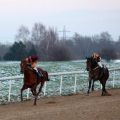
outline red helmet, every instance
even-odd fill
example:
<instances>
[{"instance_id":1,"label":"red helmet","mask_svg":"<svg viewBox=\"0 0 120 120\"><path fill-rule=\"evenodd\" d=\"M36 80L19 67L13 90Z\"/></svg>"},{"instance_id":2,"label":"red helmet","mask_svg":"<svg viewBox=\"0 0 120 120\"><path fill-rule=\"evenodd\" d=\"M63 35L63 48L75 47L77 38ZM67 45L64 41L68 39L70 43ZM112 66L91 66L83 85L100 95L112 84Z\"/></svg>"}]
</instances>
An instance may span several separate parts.
<instances>
[{"instance_id":1,"label":"red helmet","mask_svg":"<svg viewBox=\"0 0 120 120\"><path fill-rule=\"evenodd\" d=\"M29 57L29 59L31 62L35 62L38 61L38 57L35 55L33 55Z\"/></svg>"}]
</instances>

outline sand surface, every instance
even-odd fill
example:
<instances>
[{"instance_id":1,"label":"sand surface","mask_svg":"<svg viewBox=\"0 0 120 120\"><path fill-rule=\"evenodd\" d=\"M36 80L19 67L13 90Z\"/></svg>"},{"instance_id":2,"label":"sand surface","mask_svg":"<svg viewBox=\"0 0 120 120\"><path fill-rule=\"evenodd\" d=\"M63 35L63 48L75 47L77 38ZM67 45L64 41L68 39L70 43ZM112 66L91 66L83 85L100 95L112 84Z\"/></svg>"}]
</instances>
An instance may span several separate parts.
<instances>
[{"instance_id":1,"label":"sand surface","mask_svg":"<svg viewBox=\"0 0 120 120\"><path fill-rule=\"evenodd\" d=\"M90 94L90 96L88 96L85 94L80 94L69 96L62 96L46 98L42 98L37 102L37 106L33 106L33 101L26 101L22 103L21 102L15 103L10 103L6 105L0 105L0 120L120 120L120 89L113 89L108 92L112 94L112 96L99 96L101 95L101 91L96 91Z\"/></svg>"}]
</instances>

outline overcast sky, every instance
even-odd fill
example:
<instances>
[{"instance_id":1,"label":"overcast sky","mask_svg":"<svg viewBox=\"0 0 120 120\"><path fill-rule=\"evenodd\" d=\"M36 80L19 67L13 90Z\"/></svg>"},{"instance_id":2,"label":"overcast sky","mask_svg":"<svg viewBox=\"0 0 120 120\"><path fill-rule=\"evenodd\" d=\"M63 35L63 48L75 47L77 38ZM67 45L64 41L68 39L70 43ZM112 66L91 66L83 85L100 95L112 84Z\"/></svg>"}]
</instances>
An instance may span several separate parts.
<instances>
[{"instance_id":1,"label":"overcast sky","mask_svg":"<svg viewBox=\"0 0 120 120\"><path fill-rule=\"evenodd\" d=\"M120 35L120 0L0 0L0 42L3 42L4 39L4 43L9 42L13 42L18 29L21 25L26 25L30 30L31 28L35 22L40 22L47 26L52 26L57 27L58 31L62 29L65 24L66 28L70 31L71 31L68 36L69 36L75 33L73 32L78 32L79 34L86 35L91 35L98 34L104 31L108 31L112 36L115 40L117 40L119 35Z\"/></svg>"}]
</instances>

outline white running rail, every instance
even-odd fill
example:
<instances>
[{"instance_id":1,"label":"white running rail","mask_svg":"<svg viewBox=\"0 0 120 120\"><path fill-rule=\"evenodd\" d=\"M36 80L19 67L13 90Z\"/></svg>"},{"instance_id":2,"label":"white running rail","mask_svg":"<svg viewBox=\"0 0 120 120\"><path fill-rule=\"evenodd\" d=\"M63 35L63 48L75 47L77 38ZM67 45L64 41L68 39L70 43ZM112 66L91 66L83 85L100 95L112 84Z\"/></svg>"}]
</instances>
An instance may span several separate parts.
<instances>
[{"instance_id":1,"label":"white running rail","mask_svg":"<svg viewBox=\"0 0 120 120\"><path fill-rule=\"evenodd\" d=\"M63 72L53 73L49 73L49 77L60 76L60 81L59 92L60 96L62 94L63 80L64 75L74 75L74 93L76 93L77 81L77 75L85 77L87 77L87 71L74 71L70 72ZM23 78L22 74L21 76L16 76L4 77L0 78L0 82L4 81L9 80L9 84L8 97L8 102L12 101L11 100L11 96L12 82L14 80L23 79ZM115 87L115 83L116 71L120 71L120 68L118 68L112 69L114 68L108 70L111 72L113 72L112 87L114 88ZM46 81L44 87L43 93L44 91L44 97L46 95L46 91L47 83ZM27 95L27 99L29 99L29 90L28 88Z\"/></svg>"}]
</instances>

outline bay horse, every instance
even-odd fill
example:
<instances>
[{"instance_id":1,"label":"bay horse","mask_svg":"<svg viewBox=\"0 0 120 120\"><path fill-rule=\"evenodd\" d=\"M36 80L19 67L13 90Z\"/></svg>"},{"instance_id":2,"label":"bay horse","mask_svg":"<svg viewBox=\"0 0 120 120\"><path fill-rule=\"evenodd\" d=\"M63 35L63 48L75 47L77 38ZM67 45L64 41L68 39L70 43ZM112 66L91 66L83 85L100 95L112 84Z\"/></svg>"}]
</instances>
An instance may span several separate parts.
<instances>
[{"instance_id":1,"label":"bay horse","mask_svg":"<svg viewBox=\"0 0 120 120\"><path fill-rule=\"evenodd\" d=\"M89 70L89 83L87 95L88 93L88 96L91 88L91 83L92 85L92 92L94 89L94 82L98 80L99 80L102 85L102 94L100 95L105 96L109 96L110 95L107 91L105 87L106 87L106 83L109 77L109 71L107 67L105 67L101 68L98 64L96 60L95 60L91 57L89 58L85 58L87 59L86 64L86 68L88 72Z\"/></svg>"},{"instance_id":2,"label":"bay horse","mask_svg":"<svg viewBox=\"0 0 120 120\"><path fill-rule=\"evenodd\" d=\"M39 69L37 70L41 72L43 76L39 78L37 76L33 70L31 69L33 68L28 67L28 63L29 65L31 61L30 62L29 58L21 60L20 66L21 72L22 73L24 74L24 78L23 85L21 89L21 101L23 101L23 97L22 94L24 90L30 88L30 89L32 93L35 98L34 101L34 105L36 105L36 103L38 96L42 90L42 89L44 85L45 81L49 81L48 77L48 73L40 68L36 68ZM36 92L37 87L40 83L40 87L37 93L37 90Z\"/></svg>"}]
</instances>

